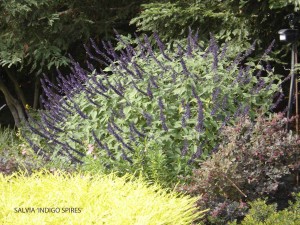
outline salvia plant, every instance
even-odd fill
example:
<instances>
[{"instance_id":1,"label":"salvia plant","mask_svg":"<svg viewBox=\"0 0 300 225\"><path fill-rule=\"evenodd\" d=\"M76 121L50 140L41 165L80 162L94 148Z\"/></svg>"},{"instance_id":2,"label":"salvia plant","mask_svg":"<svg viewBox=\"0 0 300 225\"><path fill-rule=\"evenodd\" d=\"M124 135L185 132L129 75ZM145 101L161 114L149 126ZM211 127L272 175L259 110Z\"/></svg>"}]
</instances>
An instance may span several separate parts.
<instances>
[{"instance_id":1,"label":"salvia plant","mask_svg":"<svg viewBox=\"0 0 300 225\"><path fill-rule=\"evenodd\" d=\"M280 93L279 75L275 75L266 61L272 46L267 50L259 62L248 61L247 57L254 51L255 43L248 50L233 57L229 45L219 46L212 36L208 48L202 47L198 41L198 35L190 31L187 40L167 48L158 35L138 37L130 43L117 34L117 39L123 47L116 51L111 43L102 43L101 50L93 40L85 47L89 60L85 69L74 61L70 75L62 75L59 71L55 84L45 76L42 80L44 95L41 100L44 104L45 110L39 112L38 119L30 117L28 127L35 135L23 134L34 150L41 154L61 155L75 162L88 162L100 166L105 171L134 172L142 172L149 178L157 180L172 181L177 175L188 173L191 168L217 148L219 131L227 124L233 123L236 117L248 114L254 118L257 110L267 112L272 106L274 93ZM151 45L150 39L155 41L155 46Z\"/></svg>"}]
</instances>

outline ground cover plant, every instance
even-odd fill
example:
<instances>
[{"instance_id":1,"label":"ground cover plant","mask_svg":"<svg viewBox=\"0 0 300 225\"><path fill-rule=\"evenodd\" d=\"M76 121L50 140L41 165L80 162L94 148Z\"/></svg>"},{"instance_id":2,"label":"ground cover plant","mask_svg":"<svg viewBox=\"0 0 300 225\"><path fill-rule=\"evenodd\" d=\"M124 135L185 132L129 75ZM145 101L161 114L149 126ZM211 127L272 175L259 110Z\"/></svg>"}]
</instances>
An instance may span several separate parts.
<instances>
[{"instance_id":1,"label":"ground cover plant","mask_svg":"<svg viewBox=\"0 0 300 225\"><path fill-rule=\"evenodd\" d=\"M120 224L141 224L145 225L160 224L191 224L195 218L200 217L203 213L195 212L195 205L196 199L173 192L166 192L157 185L153 184L149 185L140 178L136 179L128 175L121 178L111 174L106 176L101 175L77 174L69 174L57 171L53 174L45 171L41 171L28 176L21 173L8 176L0 175L0 189L1 193L0 200L0 224L28 225L35 224L65 224L67 220L71 224L109 224L113 225Z\"/></svg>"},{"instance_id":2,"label":"ground cover plant","mask_svg":"<svg viewBox=\"0 0 300 225\"><path fill-rule=\"evenodd\" d=\"M287 120L282 114L275 114L268 118L261 115L254 122L247 118L241 118L239 122L234 126L227 126L221 133L222 141L217 151L212 157L201 164L199 169L194 170L192 178L190 183L180 187L179 190L184 191L196 196L204 195L198 202L199 208L211 208L207 219L211 224L225 224L238 218L242 218L246 213L249 207L246 203L259 198L264 198L268 197L270 201L276 202L281 209L287 206L287 200L291 198L292 193L297 187L296 179L299 175L300 163L300 137L294 134L286 132L285 127Z\"/></svg>"},{"instance_id":3,"label":"ground cover plant","mask_svg":"<svg viewBox=\"0 0 300 225\"><path fill-rule=\"evenodd\" d=\"M88 69L84 69L77 63L73 62L73 71L68 77L59 73L57 86L46 78L42 81L45 95L43 100L46 110L39 113L39 120L31 117L27 127L37 136L24 132L24 137L38 154L54 153L54 156L62 155L74 162L82 162L82 156L88 155L87 161L99 170L137 173L141 172L150 179L165 182L171 182L177 179L177 175L190 173L192 165L208 156L216 147L218 142L218 134L225 125L233 122L237 116L248 114L254 118L257 110L267 112L272 105L274 94L280 90L279 77L273 74L272 70L265 60L272 46L267 50L259 62L247 61L247 57L253 52L255 44L245 52L235 55L226 44L220 49L213 36L207 49L199 45L197 35L190 32L187 40L172 48L167 48L160 40L157 34L153 35L158 50L154 51L147 36L135 40L133 46L118 36L119 42L124 46L117 52L110 43L102 43L107 52L103 53L92 40L89 49L86 45L87 54L91 61L87 63ZM102 70L96 63L107 64L106 68Z\"/></svg>"}]
</instances>

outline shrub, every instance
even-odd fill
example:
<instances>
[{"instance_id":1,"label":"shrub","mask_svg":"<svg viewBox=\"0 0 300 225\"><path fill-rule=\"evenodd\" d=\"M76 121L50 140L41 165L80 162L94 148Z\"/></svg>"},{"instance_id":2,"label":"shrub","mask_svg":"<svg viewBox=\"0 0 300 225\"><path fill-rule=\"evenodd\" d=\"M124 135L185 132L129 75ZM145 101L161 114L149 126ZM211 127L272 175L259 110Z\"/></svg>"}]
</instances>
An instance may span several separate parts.
<instances>
[{"instance_id":1,"label":"shrub","mask_svg":"<svg viewBox=\"0 0 300 225\"><path fill-rule=\"evenodd\" d=\"M255 117L257 108L266 113L272 104L272 98L275 92L279 91L278 76L273 74L271 69L264 63L270 48L257 64L246 60L253 50L254 46L246 52L239 53L233 61L229 45L220 49L213 37L206 50L199 46L196 35L191 32L185 44L178 43L175 49L164 46L155 33L158 52L152 49L147 36L144 36L144 40L136 39L137 46L128 44L125 40L118 38L124 48L116 52L109 43L104 45L106 53L101 52L92 40L90 49L85 47L92 62L99 62L108 65L105 69L97 68L91 63L86 64L90 71L84 69L74 62L73 72L68 76L58 75L57 87L46 78L43 82L45 95L44 103L47 110L40 113L41 120L32 119L28 126L37 136L30 135L28 141L36 152L43 153L50 152L70 158L74 162L80 162L82 156L88 155L105 171L134 172L141 171L150 179L165 182L175 181L178 174L188 174L192 165L209 155L217 144L219 131L225 124L232 123L236 116L249 113L251 117Z\"/></svg>"},{"instance_id":2,"label":"shrub","mask_svg":"<svg viewBox=\"0 0 300 225\"><path fill-rule=\"evenodd\" d=\"M201 164L199 169L194 170L191 183L179 189L187 191L193 195L203 195L203 197L199 202L199 207L211 207L210 216L219 219L231 220L243 215L247 206L244 202L253 200L260 197L270 196L276 193L280 185L292 186L292 183L284 183L286 175L290 174L292 170L298 171L300 165L299 160L300 144L300 140L298 136L285 132L284 127L286 120L282 114L276 114L269 118L259 116L255 122L251 122L248 118L242 118L237 122L236 126L227 126L221 134L222 140L217 153L213 154L211 158ZM235 210L229 210L229 204L236 205Z\"/></svg>"},{"instance_id":3,"label":"shrub","mask_svg":"<svg viewBox=\"0 0 300 225\"><path fill-rule=\"evenodd\" d=\"M167 192L163 190L157 185L147 185L141 178L135 179L128 175L121 178L112 175L106 176L98 175L92 176L88 174L69 174L57 171L53 174L42 171L29 177L22 174L15 174L11 176L4 176L0 173L0 185L1 197L0 206L1 210L0 215L0 224L7 224L25 225L30 224L65 224L67 220L69 224L109 224L113 225L122 224L141 224L145 225L149 224L191 224L195 218L199 217L204 213L195 212L195 203L196 199L173 192Z\"/></svg>"},{"instance_id":4,"label":"shrub","mask_svg":"<svg viewBox=\"0 0 300 225\"><path fill-rule=\"evenodd\" d=\"M267 205L265 200L263 200L259 199L255 201L250 203L251 208L245 218L240 224L243 225L272 225L276 224L285 225L283 224L290 225L295 225L299 224L300 218L300 193L296 194L295 193L296 200L294 203L290 202L290 206L286 209L281 211L276 212L276 204ZM231 225L237 224L236 221L232 223L229 224L233 224Z\"/></svg>"}]
</instances>

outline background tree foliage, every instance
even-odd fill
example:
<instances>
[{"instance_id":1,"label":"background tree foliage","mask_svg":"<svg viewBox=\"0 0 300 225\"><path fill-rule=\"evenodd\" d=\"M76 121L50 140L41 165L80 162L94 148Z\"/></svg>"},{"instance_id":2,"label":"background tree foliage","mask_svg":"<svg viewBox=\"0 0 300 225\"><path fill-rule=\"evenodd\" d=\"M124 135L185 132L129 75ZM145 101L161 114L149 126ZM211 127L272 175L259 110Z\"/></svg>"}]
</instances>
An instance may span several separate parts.
<instances>
[{"instance_id":1,"label":"background tree foliage","mask_svg":"<svg viewBox=\"0 0 300 225\"><path fill-rule=\"evenodd\" d=\"M219 0L215 1L205 0L174 0L170 1L162 0L142 5L143 9L139 16L131 20L131 24L136 24L140 32L158 32L163 39L170 40L181 37L186 35L190 26L194 30L199 29L199 36L203 39L209 37L209 33L213 33L216 37L227 41L233 39L241 42L257 39L261 42L269 44L271 40L277 37L277 31L288 24L283 18L288 14L299 10L300 0Z\"/></svg>"},{"instance_id":2,"label":"background tree foliage","mask_svg":"<svg viewBox=\"0 0 300 225\"><path fill-rule=\"evenodd\" d=\"M75 53L72 55L80 55L77 49L82 49L82 45L90 36L98 40L105 39L109 39L114 28L120 32L124 31L128 32L130 28L128 24L131 17L135 16L140 4L144 1L133 1L117 0L113 1L103 0L86 0L82 1L76 0L59 0L55 1L47 0L25 0L23 1L11 0L0 1L0 89L4 95L11 112L17 125L25 118L24 111L24 106L28 103L33 104L37 108L38 100L38 87L39 75L43 72L50 72L57 68L68 65L69 61L67 56L67 52ZM36 81L36 91L34 104L32 102L32 94L27 100L20 85L21 80L29 81L27 80ZM36 76L27 76L28 74ZM13 86L13 92L10 86ZM34 89L33 85L30 89Z\"/></svg>"}]
</instances>

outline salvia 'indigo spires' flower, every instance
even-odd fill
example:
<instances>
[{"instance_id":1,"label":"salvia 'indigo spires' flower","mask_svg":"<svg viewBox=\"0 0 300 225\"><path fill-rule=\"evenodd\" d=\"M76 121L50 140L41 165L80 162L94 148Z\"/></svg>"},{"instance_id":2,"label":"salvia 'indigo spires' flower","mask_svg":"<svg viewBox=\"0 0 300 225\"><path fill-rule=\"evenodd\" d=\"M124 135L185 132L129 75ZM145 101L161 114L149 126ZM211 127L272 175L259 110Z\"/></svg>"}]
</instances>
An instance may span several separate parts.
<instances>
[{"instance_id":1,"label":"salvia 'indigo spires' flower","mask_svg":"<svg viewBox=\"0 0 300 225\"><path fill-rule=\"evenodd\" d=\"M168 70L171 69L172 71L171 75L172 79L172 82L175 83L176 83L177 75L176 77L177 74L175 70L173 68L169 67L167 68Z\"/></svg>"},{"instance_id":2,"label":"salvia 'indigo spires' flower","mask_svg":"<svg viewBox=\"0 0 300 225\"><path fill-rule=\"evenodd\" d=\"M165 71L166 69L163 65L157 58L155 55L155 54L152 49L151 44L149 40L147 35L144 35L144 40L148 50L149 55L152 57L157 64L158 65Z\"/></svg>"},{"instance_id":3,"label":"salvia 'indigo spires' flower","mask_svg":"<svg viewBox=\"0 0 300 225\"><path fill-rule=\"evenodd\" d=\"M111 87L113 91L121 97L124 97L122 92L121 92L118 90L110 83L108 78L106 76L106 80L109 86L110 87Z\"/></svg>"},{"instance_id":4,"label":"salvia 'indigo spires' flower","mask_svg":"<svg viewBox=\"0 0 300 225\"><path fill-rule=\"evenodd\" d=\"M123 109L125 108L122 106L120 106L118 113L118 115L119 117L124 119L126 116L124 113Z\"/></svg>"},{"instance_id":5,"label":"salvia 'indigo spires' flower","mask_svg":"<svg viewBox=\"0 0 300 225\"><path fill-rule=\"evenodd\" d=\"M126 90L124 86L122 84L120 80L117 81L114 77L114 81L118 90L122 93Z\"/></svg>"},{"instance_id":6,"label":"salvia 'indigo spires' flower","mask_svg":"<svg viewBox=\"0 0 300 225\"><path fill-rule=\"evenodd\" d=\"M183 69L183 74L187 75L185 76L188 77L190 76L190 72L189 72L183 59L182 57L180 60L181 65Z\"/></svg>"},{"instance_id":7,"label":"salvia 'indigo spires' flower","mask_svg":"<svg viewBox=\"0 0 300 225\"><path fill-rule=\"evenodd\" d=\"M149 57L146 57L145 52L147 52L147 48L145 46L141 41L139 37L135 32L134 34L136 39L135 40L137 41L137 45L139 49L139 51L141 58L147 61L148 63L149 61Z\"/></svg>"},{"instance_id":8,"label":"salvia 'indigo spires' flower","mask_svg":"<svg viewBox=\"0 0 300 225\"><path fill-rule=\"evenodd\" d=\"M197 28L195 35L192 37L194 49L198 50L203 51L201 46L200 46L198 42L199 42L199 29Z\"/></svg>"},{"instance_id":9,"label":"salvia 'indigo spires' flower","mask_svg":"<svg viewBox=\"0 0 300 225\"><path fill-rule=\"evenodd\" d=\"M86 53L89 57L89 58L94 60L100 63L100 64L104 64L106 66L110 65L109 64L105 62L102 60L101 60L93 55L90 50L85 43L84 45L83 45L86 51Z\"/></svg>"},{"instance_id":10,"label":"salvia 'indigo spires' flower","mask_svg":"<svg viewBox=\"0 0 300 225\"><path fill-rule=\"evenodd\" d=\"M50 135L50 133L44 129L44 127L41 129L39 129L39 130L35 128L29 123L27 123L27 125L33 133L34 133L48 140L48 139L52 139L47 135ZM37 125L41 128L42 126L38 124ZM42 130L43 130L43 132L39 131ZM46 132L48 134L45 134ZM43 133L44 131L45 133Z\"/></svg>"},{"instance_id":11,"label":"salvia 'indigo spires' flower","mask_svg":"<svg viewBox=\"0 0 300 225\"><path fill-rule=\"evenodd\" d=\"M182 115L181 124L182 122L182 128L186 128L186 119L184 115Z\"/></svg>"},{"instance_id":12,"label":"salvia 'indigo spires' flower","mask_svg":"<svg viewBox=\"0 0 300 225\"><path fill-rule=\"evenodd\" d=\"M213 35L211 33L210 35L210 44L211 52L213 56L213 61L212 70L215 71L217 70L218 66L218 50L219 48L215 39Z\"/></svg>"},{"instance_id":13,"label":"salvia 'indigo spires' flower","mask_svg":"<svg viewBox=\"0 0 300 225\"><path fill-rule=\"evenodd\" d=\"M36 154L41 156L44 157L46 156L46 152L41 148L32 142L33 141L29 138L28 138L23 132L22 137L24 137L29 144L32 149L33 149Z\"/></svg>"},{"instance_id":14,"label":"salvia 'indigo spires' flower","mask_svg":"<svg viewBox=\"0 0 300 225\"><path fill-rule=\"evenodd\" d=\"M227 94L225 95L224 96L222 102L222 106L220 107L224 110L225 110L228 104L228 94Z\"/></svg>"},{"instance_id":15,"label":"salvia 'indigo spires' flower","mask_svg":"<svg viewBox=\"0 0 300 225\"><path fill-rule=\"evenodd\" d=\"M192 57L193 56L192 51L193 53L192 41L193 43L192 36L192 32L189 27L189 32L187 40L187 52L186 52L188 57Z\"/></svg>"},{"instance_id":16,"label":"salvia 'indigo spires' flower","mask_svg":"<svg viewBox=\"0 0 300 225\"><path fill-rule=\"evenodd\" d=\"M122 133L124 133L122 129L114 122L114 119L111 119L111 123L113 126L113 128Z\"/></svg>"},{"instance_id":17,"label":"salvia 'indigo spires' flower","mask_svg":"<svg viewBox=\"0 0 300 225\"><path fill-rule=\"evenodd\" d=\"M49 85L49 86L59 92L60 90L57 86L52 83L44 73L43 75L43 79L45 82L45 84Z\"/></svg>"},{"instance_id":18,"label":"salvia 'indigo spires' flower","mask_svg":"<svg viewBox=\"0 0 300 225\"><path fill-rule=\"evenodd\" d=\"M90 96L87 94L86 93L86 97L89 102L96 106L100 108L101 107L103 107L101 105L95 102L92 98L92 96Z\"/></svg>"},{"instance_id":19,"label":"salvia 'indigo spires' flower","mask_svg":"<svg viewBox=\"0 0 300 225\"><path fill-rule=\"evenodd\" d=\"M146 135L138 131L133 122L131 122L130 125L130 127L139 137L144 138L146 137Z\"/></svg>"},{"instance_id":20,"label":"salvia 'indigo spires' flower","mask_svg":"<svg viewBox=\"0 0 300 225\"><path fill-rule=\"evenodd\" d=\"M214 89L212 95L212 101L215 103L219 96L221 89L218 87Z\"/></svg>"},{"instance_id":21,"label":"salvia 'indigo spires' flower","mask_svg":"<svg viewBox=\"0 0 300 225\"><path fill-rule=\"evenodd\" d=\"M122 69L123 69L128 73L135 79L137 78L137 77L133 71L129 69L127 64L129 64L122 59L119 60L122 62L120 65ZM125 76L121 73L119 73L120 75L124 77Z\"/></svg>"},{"instance_id":22,"label":"salvia 'indigo spires' flower","mask_svg":"<svg viewBox=\"0 0 300 225\"><path fill-rule=\"evenodd\" d=\"M216 144L214 148L212 149L211 153L216 153L218 151L219 145L220 144Z\"/></svg>"},{"instance_id":23,"label":"salvia 'indigo spires' flower","mask_svg":"<svg viewBox=\"0 0 300 225\"><path fill-rule=\"evenodd\" d=\"M53 124L54 122L55 121L50 122L52 121L49 121L43 113L40 113L41 118L44 124L51 130L53 130L59 132L64 132L63 130L57 127Z\"/></svg>"},{"instance_id":24,"label":"salvia 'indigo spires' flower","mask_svg":"<svg viewBox=\"0 0 300 225\"><path fill-rule=\"evenodd\" d=\"M129 162L131 164L133 164L133 161L128 157L123 148L121 148L122 152L122 153L121 157L125 160Z\"/></svg>"},{"instance_id":25,"label":"salvia 'indigo spires' flower","mask_svg":"<svg viewBox=\"0 0 300 225\"><path fill-rule=\"evenodd\" d=\"M152 120L153 120L152 116L148 113L144 111L143 114L143 115L146 120L147 125L150 126L152 125Z\"/></svg>"},{"instance_id":26,"label":"salvia 'indigo spires' flower","mask_svg":"<svg viewBox=\"0 0 300 225\"><path fill-rule=\"evenodd\" d=\"M152 74L150 77L151 84L156 88L159 88L155 80L156 79Z\"/></svg>"},{"instance_id":27,"label":"salvia 'indigo spires' flower","mask_svg":"<svg viewBox=\"0 0 300 225\"><path fill-rule=\"evenodd\" d=\"M135 82L132 80L131 82L136 90L142 94L146 96L149 96L148 93L147 93L138 88ZM148 92L148 88L147 91Z\"/></svg>"},{"instance_id":28,"label":"salvia 'indigo spires' flower","mask_svg":"<svg viewBox=\"0 0 300 225\"><path fill-rule=\"evenodd\" d=\"M266 57L272 50L272 48L273 48L275 43L275 39L274 39L265 51L262 57L262 59Z\"/></svg>"},{"instance_id":29,"label":"salvia 'indigo spires' flower","mask_svg":"<svg viewBox=\"0 0 300 225\"><path fill-rule=\"evenodd\" d=\"M107 153L109 157L115 160L115 158L109 149L106 143L105 145L99 140L101 139L98 139L93 129L92 132L93 137L95 140L100 149L102 149L106 150Z\"/></svg>"},{"instance_id":30,"label":"salvia 'indigo spires' flower","mask_svg":"<svg viewBox=\"0 0 300 225\"><path fill-rule=\"evenodd\" d=\"M165 53L165 47L161 40L160 39L157 33L155 31L153 35L154 36L154 40L155 39L158 46L162 55L164 56L164 58L170 61L172 61Z\"/></svg>"},{"instance_id":31,"label":"salvia 'indigo spires' flower","mask_svg":"<svg viewBox=\"0 0 300 225\"><path fill-rule=\"evenodd\" d=\"M192 92L197 101L198 107L198 116L196 129L198 132L202 132L203 128L204 115L203 110L203 104L196 92L195 86L192 86Z\"/></svg>"},{"instance_id":32,"label":"salvia 'indigo spires' flower","mask_svg":"<svg viewBox=\"0 0 300 225\"><path fill-rule=\"evenodd\" d=\"M220 59L221 60L223 60L226 54L228 48L228 44L229 43L225 42L221 52Z\"/></svg>"},{"instance_id":33,"label":"salvia 'indigo spires' flower","mask_svg":"<svg viewBox=\"0 0 300 225\"><path fill-rule=\"evenodd\" d=\"M69 138L74 142L82 146L84 144L82 142L75 138L69 135L68 134L68 138Z\"/></svg>"},{"instance_id":34,"label":"salvia 'indigo spires' flower","mask_svg":"<svg viewBox=\"0 0 300 225\"><path fill-rule=\"evenodd\" d=\"M66 148L67 150L68 148L68 153L70 149L71 150L76 153L80 156L85 156L85 154L79 151L72 147L67 143L63 143L59 141L56 139L51 139L52 141L56 143L61 145L61 146Z\"/></svg>"},{"instance_id":35,"label":"salvia 'indigo spires' flower","mask_svg":"<svg viewBox=\"0 0 300 225\"><path fill-rule=\"evenodd\" d=\"M191 117L191 110L189 102L187 101L185 105L185 117L186 119L190 119Z\"/></svg>"},{"instance_id":36,"label":"salvia 'indigo spires' flower","mask_svg":"<svg viewBox=\"0 0 300 225\"><path fill-rule=\"evenodd\" d=\"M236 118L240 116L242 112L241 113L242 105L243 104L239 103L238 107L233 116L233 118Z\"/></svg>"},{"instance_id":37,"label":"salvia 'indigo spires' flower","mask_svg":"<svg viewBox=\"0 0 300 225\"><path fill-rule=\"evenodd\" d=\"M197 146L197 150L196 153L193 154L191 158L188 162L188 164L190 164L194 162L196 158L197 159L200 158L203 153L202 148L204 144L206 144L207 141L206 141L200 145Z\"/></svg>"},{"instance_id":38,"label":"salvia 'indigo spires' flower","mask_svg":"<svg viewBox=\"0 0 300 225\"><path fill-rule=\"evenodd\" d=\"M242 68L240 68L239 71L238 76L237 76L235 81L239 84L242 84L243 82L244 73L244 69Z\"/></svg>"},{"instance_id":39,"label":"salvia 'indigo spires' flower","mask_svg":"<svg viewBox=\"0 0 300 225\"><path fill-rule=\"evenodd\" d=\"M250 93L252 94L256 94L264 87L265 83L264 79L263 78L259 78L258 83L256 83L256 85L251 89Z\"/></svg>"},{"instance_id":40,"label":"salvia 'indigo spires' flower","mask_svg":"<svg viewBox=\"0 0 300 225\"><path fill-rule=\"evenodd\" d=\"M185 128L186 126L186 117L185 119L186 115L184 114L183 113L181 121L182 123L182 128ZM182 110L183 109L185 108L185 102L183 98L181 101Z\"/></svg>"},{"instance_id":41,"label":"salvia 'indigo spires' flower","mask_svg":"<svg viewBox=\"0 0 300 225\"><path fill-rule=\"evenodd\" d=\"M160 110L160 118L162 125L162 126L165 132L166 131L167 133L168 129L168 128L166 124L166 118L163 111L164 111L164 106L162 100L162 99L163 98L159 97L158 103Z\"/></svg>"},{"instance_id":42,"label":"salvia 'indigo spires' flower","mask_svg":"<svg viewBox=\"0 0 300 225\"><path fill-rule=\"evenodd\" d=\"M92 76L91 79L90 78L87 82L90 84L91 84L90 81L91 80L96 86L98 88L102 91L105 92L107 92L109 88L105 86L101 80L100 78L98 82L97 78L94 76Z\"/></svg>"},{"instance_id":43,"label":"salvia 'indigo spires' flower","mask_svg":"<svg viewBox=\"0 0 300 225\"><path fill-rule=\"evenodd\" d=\"M244 116L248 115L248 114L250 110L250 106L248 104L247 107L246 105L242 114Z\"/></svg>"},{"instance_id":44,"label":"salvia 'indigo spires' flower","mask_svg":"<svg viewBox=\"0 0 300 225\"><path fill-rule=\"evenodd\" d=\"M48 113L45 113L43 114L51 120L58 124L59 123L64 123L66 119L67 118L63 117L56 112L56 110L50 110L52 111L48 111Z\"/></svg>"},{"instance_id":45,"label":"salvia 'indigo spires' flower","mask_svg":"<svg viewBox=\"0 0 300 225\"><path fill-rule=\"evenodd\" d=\"M131 141L136 142L137 142L136 138L135 137L135 133L133 128L130 123L130 137L129 137Z\"/></svg>"},{"instance_id":46,"label":"salvia 'indigo spires' flower","mask_svg":"<svg viewBox=\"0 0 300 225\"><path fill-rule=\"evenodd\" d=\"M229 71L244 60L247 57L255 50L256 41L254 41L249 49L246 49L248 50L244 53L246 54L241 55L243 54L239 53L232 64L227 69L227 71Z\"/></svg>"},{"instance_id":47,"label":"salvia 'indigo spires' flower","mask_svg":"<svg viewBox=\"0 0 300 225\"><path fill-rule=\"evenodd\" d=\"M147 94L151 100L152 98L153 100L153 94L151 90L151 86L149 81L148 83L147 88Z\"/></svg>"},{"instance_id":48,"label":"salvia 'indigo spires' flower","mask_svg":"<svg viewBox=\"0 0 300 225\"><path fill-rule=\"evenodd\" d=\"M116 139L118 141L126 148L130 150L131 151L135 151L128 145L127 145L119 134L117 134L111 125L110 121L108 124L108 132L113 135Z\"/></svg>"},{"instance_id":49,"label":"salvia 'indigo spires' flower","mask_svg":"<svg viewBox=\"0 0 300 225\"><path fill-rule=\"evenodd\" d=\"M82 164L83 162L72 155L69 150L70 150L69 147L71 146L64 145L63 144L62 149L66 151L63 152L66 152L70 159L72 163L78 163ZM83 157L84 155L84 154L80 152L82 155Z\"/></svg>"},{"instance_id":50,"label":"salvia 'indigo spires' flower","mask_svg":"<svg viewBox=\"0 0 300 225\"><path fill-rule=\"evenodd\" d=\"M142 72L145 73L145 71L143 71L143 69L138 66L136 62L132 62L132 64L137 74L140 79L144 79L143 78Z\"/></svg>"},{"instance_id":51,"label":"salvia 'indigo spires' flower","mask_svg":"<svg viewBox=\"0 0 300 225\"><path fill-rule=\"evenodd\" d=\"M91 37L90 40L90 41L93 48L98 55L102 55L100 54L102 53L95 42Z\"/></svg>"},{"instance_id":52,"label":"salvia 'indigo spires' flower","mask_svg":"<svg viewBox=\"0 0 300 225\"><path fill-rule=\"evenodd\" d=\"M77 103L73 101L73 99L67 96L69 100L73 103L73 107L80 116L84 119L88 119L88 116L82 111L81 110Z\"/></svg>"},{"instance_id":53,"label":"salvia 'indigo spires' flower","mask_svg":"<svg viewBox=\"0 0 300 225\"><path fill-rule=\"evenodd\" d=\"M135 49L128 43L126 43L122 37L121 37L117 31L117 30L114 29L114 33L116 34L116 39L123 44L126 48L126 49L128 56L132 56L136 55Z\"/></svg>"},{"instance_id":54,"label":"salvia 'indigo spires' flower","mask_svg":"<svg viewBox=\"0 0 300 225\"><path fill-rule=\"evenodd\" d=\"M107 53L108 54L113 57L113 61L118 61L120 58L116 52L110 41L106 42L102 41L103 46Z\"/></svg>"},{"instance_id":55,"label":"salvia 'indigo spires' flower","mask_svg":"<svg viewBox=\"0 0 300 225\"><path fill-rule=\"evenodd\" d=\"M63 99L61 99L61 104L59 105L54 105L55 108L59 110L62 109L70 115L73 115L73 112L68 108L70 108L72 107L68 105L70 104L66 104L68 103Z\"/></svg>"},{"instance_id":56,"label":"salvia 'indigo spires' flower","mask_svg":"<svg viewBox=\"0 0 300 225\"><path fill-rule=\"evenodd\" d=\"M272 110L276 109L279 104L283 99L284 98L284 94L285 93L281 92L275 103L272 105L270 109Z\"/></svg>"},{"instance_id":57,"label":"salvia 'indigo spires' flower","mask_svg":"<svg viewBox=\"0 0 300 225\"><path fill-rule=\"evenodd\" d=\"M196 129L198 132L202 132L203 130L203 123L204 119L203 110L203 105L201 101L198 104L198 116Z\"/></svg>"},{"instance_id":58,"label":"salvia 'indigo spires' flower","mask_svg":"<svg viewBox=\"0 0 300 225\"><path fill-rule=\"evenodd\" d=\"M85 62L87 66L90 71L91 72L96 71L95 66L94 68L93 64L91 64L87 59Z\"/></svg>"},{"instance_id":59,"label":"salvia 'indigo spires' flower","mask_svg":"<svg viewBox=\"0 0 300 225\"><path fill-rule=\"evenodd\" d=\"M188 144L189 146L188 141L185 137L184 141L183 146L181 153L182 156L185 156L187 154L188 150Z\"/></svg>"},{"instance_id":60,"label":"salvia 'indigo spires' flower","mask_svg":"<svg viewBox=\"0 0 300 225\"><path fill-rule=\"evenodd\" d=\"M103 53L97 46L95 42L91 39L90 40L90 41L92 45L93 48L98 55L102 57L106 60L106 62L102 60L97 57L91 58L93 59L100 63L101 64L107 66L109 66L110 63L113 63L113 60L106 55L108 54ZM87 54L90 56L89 54L91 54L88 48L86 48L87 51L88 49Z\"/></svg>"},{"instance_id":61,"label":"salvia 'indigo spires' flower","mask_svg":"<svg viewBox=\"0 0 300 225\"><path fill-rule=\"evenodd\" d=\"M230 118L231 117L227 115L224 120L221 126L218 131L218 134L220 134L223 129L226 125Z\"/></svg>"}]
</instances>

